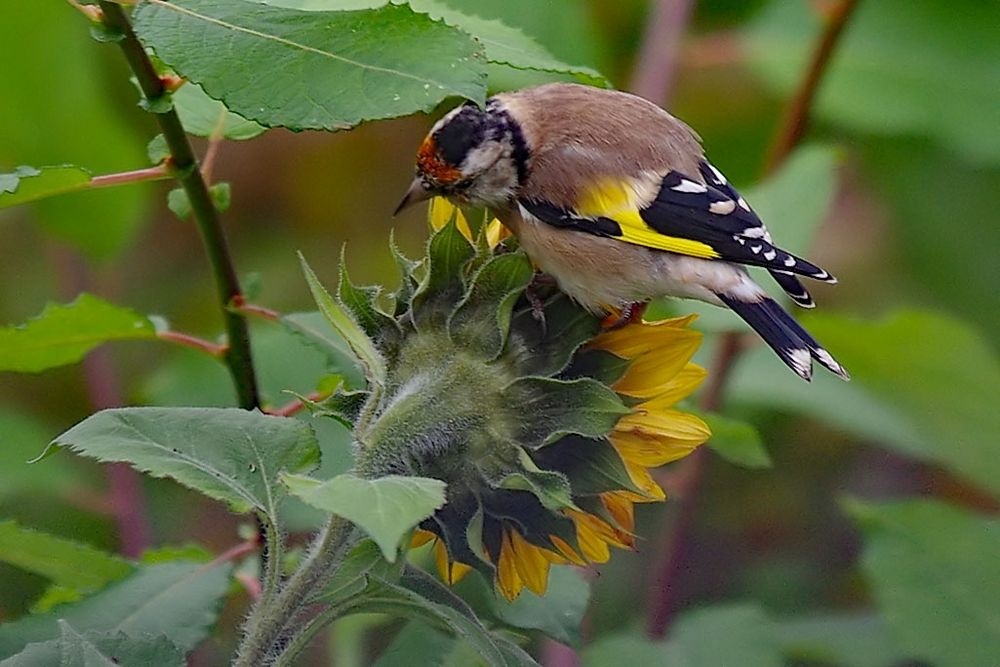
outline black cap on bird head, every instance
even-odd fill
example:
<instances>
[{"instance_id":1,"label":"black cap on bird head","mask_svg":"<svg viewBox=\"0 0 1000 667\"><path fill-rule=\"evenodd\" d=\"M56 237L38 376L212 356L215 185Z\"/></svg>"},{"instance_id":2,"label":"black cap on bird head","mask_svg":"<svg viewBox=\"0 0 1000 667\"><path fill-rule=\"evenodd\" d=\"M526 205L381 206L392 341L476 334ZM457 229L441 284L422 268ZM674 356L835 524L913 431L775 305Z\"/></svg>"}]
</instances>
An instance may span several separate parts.
<instances>
[{"instance_id":1,"label":"black cap on bird head","mask_svg":"<svg viewBox=\"0 0 1000 667\"><path fill-rule=\"evenodd\" d=\"M510 141L506 117L499 117L488 108L483 110L470 101L450 112L436 123L421 144L416 161L416 177L394 214L411 205L435 196L447 196L459 202L486 205L498 202L497 194L488 190L480 192L481 177L497 171L498 164L505 157L510 158ZM504 183L499 183L501 191L507 189ZM497 186L492 184L490 189L495 190Z\"/></svg>"}]
</instances>

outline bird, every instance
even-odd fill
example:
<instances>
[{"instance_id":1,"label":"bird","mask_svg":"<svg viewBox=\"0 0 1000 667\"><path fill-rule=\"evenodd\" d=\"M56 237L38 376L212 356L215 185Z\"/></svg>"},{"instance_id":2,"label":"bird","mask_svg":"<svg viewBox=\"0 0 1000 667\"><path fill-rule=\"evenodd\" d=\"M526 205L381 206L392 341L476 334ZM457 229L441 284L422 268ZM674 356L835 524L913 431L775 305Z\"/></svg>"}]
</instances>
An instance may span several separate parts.
<instances>
[{"instance_id":1,"label":"bird","mask_svg":"<svg viewBox=\"0 0 1000 667\"><path fill-rule=\"evenodd\" d=\"M593 314L619 313L628 322L652 297L692 298L732 310L748 324L793 372L810 381L815 361L844 380L850 379L847 370L748 274L747 266L763 267L796 305L809 309L816 305L799 277L835 284L837 280L822 268L775 245L766 226L723 174L706 157L698 135L688 125L648 100L629 93L569 83L554 83L493 95L481 106L469 101L448 112L434 124L418 149L414 180L394 213L433 196L443 196L457 205L488 208L514 234L535 268L554 279L560 290Z\"/></svg>"}]
</instances>

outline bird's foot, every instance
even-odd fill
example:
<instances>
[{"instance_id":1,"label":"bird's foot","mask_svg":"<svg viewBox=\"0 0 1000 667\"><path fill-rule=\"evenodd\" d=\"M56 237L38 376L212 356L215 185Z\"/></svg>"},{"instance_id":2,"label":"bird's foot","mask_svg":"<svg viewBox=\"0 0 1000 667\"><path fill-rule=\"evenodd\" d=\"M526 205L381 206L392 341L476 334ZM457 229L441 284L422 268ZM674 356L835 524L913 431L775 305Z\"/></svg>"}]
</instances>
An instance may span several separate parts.
<instances>
[{"instance_id":1,"label":"bird's foot","mask_svg":"<svg viewBox=\"0 0 1000 667\"><path fill-rule=\"evenodd\" d=\"M539 288L544 287L548 287L554 284L554 280L549 276L540 272L536 272L524 292L525 297L530 305L533 318L540 323L544 335L546 330L545 307L544 301L539 292Z\"/></svg>"},{"instance_id":2,"label":"bird's foot","mask_svg":"<svg viewBox=\"0 0 1000 667\"><path fill-rule=\"evenodd\" d=\"M623 307L619 312L610 314L603 319L601 325L604 330L611 331L619 329L629 324L641 322L644 313L649 304L648 300L643 302L630 303Z\"/></svg>"}]
</instances>

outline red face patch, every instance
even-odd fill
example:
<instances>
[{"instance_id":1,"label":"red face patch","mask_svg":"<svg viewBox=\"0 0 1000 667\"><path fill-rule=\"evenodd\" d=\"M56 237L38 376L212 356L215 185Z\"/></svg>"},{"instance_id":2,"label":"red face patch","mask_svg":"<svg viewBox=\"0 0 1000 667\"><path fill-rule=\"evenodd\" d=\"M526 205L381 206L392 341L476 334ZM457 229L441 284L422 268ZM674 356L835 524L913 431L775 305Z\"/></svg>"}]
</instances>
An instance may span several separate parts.
<instances>
[{"instance_id":1,"label":"red face patch","mask_svg":"<svg viewBox=\"0 0 1000 667\"><path fill-rule=\"evenodd\" d=\"M462 178L462 173L458 168L443 161L438 153L436 142L432 136L428 136L421 145L417 157L417 166L419 171L437 183L445 185L456 182Z\"/></svg>"}]
</instances>

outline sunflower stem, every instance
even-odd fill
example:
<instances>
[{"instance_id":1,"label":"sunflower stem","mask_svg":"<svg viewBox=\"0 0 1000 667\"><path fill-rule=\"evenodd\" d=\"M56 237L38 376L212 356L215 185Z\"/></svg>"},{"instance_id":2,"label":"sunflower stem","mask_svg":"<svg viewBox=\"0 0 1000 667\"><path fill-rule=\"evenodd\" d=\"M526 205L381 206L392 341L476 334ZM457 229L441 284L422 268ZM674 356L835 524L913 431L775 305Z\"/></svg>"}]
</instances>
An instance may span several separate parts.
<instances>
[{"instance_id":1,"label":"sunflower stem","mask_svg":"<svg viewBox=\"0 0 1000 667\"><path fill-rule=\"evenodd\" d=\"M267 588L244 624L244 639L238 649L234 667L256 667L288 663L296 656L289 651L294 647L296 653L302 650L308 641L297 641L298 635L309 628L309 624L293 630L290 626L306 607L309 597L325 584L343 558L353 541L353 525L339 517L332 517L315 537L304 561L281 589L277 590L277 577L267 576Z\"/></svg>"}]
</instances>

